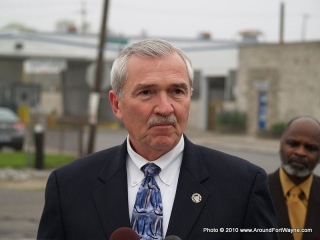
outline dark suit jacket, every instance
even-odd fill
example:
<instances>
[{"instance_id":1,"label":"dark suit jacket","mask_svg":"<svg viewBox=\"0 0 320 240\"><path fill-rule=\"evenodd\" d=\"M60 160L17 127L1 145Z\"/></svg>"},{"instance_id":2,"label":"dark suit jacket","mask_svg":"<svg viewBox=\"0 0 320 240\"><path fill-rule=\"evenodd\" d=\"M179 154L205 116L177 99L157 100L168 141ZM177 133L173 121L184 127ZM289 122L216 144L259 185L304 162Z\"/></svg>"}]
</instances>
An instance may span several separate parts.
<instances>
[{"instance_id":1,"label":"dark suit jacket","mask_svg":"<svg viewBox=\"0 0 320 240\"><path fill-rule=\"evenodd\" d=\"M185 146L175 199L166 235L176 235L182 239L199 240L211 239L224 240L252 240L272 240L277 239L276 233L241 233L240 228L256 228L265 229L274 228L277 224L273 203L268 188L268 178L264 170L242 159L214 150L193 144L185 137ZM128 205L126 161L127 151L125 141L122 145L98 152L79 159L52 172L48 180L45 197L46 201L38 232L38 239L92 239L97 240L109 238L113 231L121 227L130 227ZM194 203L190 197L195 193L201 194L203 200L199 203ZM214 231L219 232L205 232L205 228ZM223 227L224 233L219 229Z\"/></svg>"},{"instance_id":2,"label":"dark suit jacket","mask_svg":"<svg viewBox=\"0 0 320 240\"><path fill-rule=\"evenodd\" d=\"M314 175L313 180L311 187L306 219L305 225L304 229L312 229L312 233L303 233L303 240L320 240L320 178ZM291 228L285 197L284 197L279 175L279 169L273 173L269 175L269 180L270 190L275 206L277 214L278 220L279 228ZM293 240L292 233L279 233L279 240Z\"/></svg>"}]
</instances>

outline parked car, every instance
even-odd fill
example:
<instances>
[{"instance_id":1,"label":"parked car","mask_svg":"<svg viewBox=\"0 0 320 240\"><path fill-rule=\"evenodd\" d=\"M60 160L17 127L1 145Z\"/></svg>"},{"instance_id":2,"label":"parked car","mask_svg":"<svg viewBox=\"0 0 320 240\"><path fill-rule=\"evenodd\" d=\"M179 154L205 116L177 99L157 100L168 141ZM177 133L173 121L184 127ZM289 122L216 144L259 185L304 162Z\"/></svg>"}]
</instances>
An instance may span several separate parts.
<instances>
[{"instance_id":1,"label":"parked car","mask_svg":"<svg viewBox=\"0 0 320 240\"><path fill-rule=\"evenodd\" d=\"M8 108L0 107L0 149L4 146L8 146L13 148L18 151L21 151L23 148L24 139L25 135L25 125L21 122L19 118L12 110Z\"/></svg>"}]
</instances>

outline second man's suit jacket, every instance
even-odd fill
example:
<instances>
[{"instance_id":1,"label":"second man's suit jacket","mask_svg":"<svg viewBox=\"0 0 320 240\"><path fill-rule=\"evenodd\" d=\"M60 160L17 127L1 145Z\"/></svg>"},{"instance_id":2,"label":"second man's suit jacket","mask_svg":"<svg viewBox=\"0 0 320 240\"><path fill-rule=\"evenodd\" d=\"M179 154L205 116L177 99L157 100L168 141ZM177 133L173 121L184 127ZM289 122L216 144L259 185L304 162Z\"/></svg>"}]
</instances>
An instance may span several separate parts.
<instances>
[{"instance_id":1,"label":"second man's suit jacket","mask_svg":"<svg viewBox=\"0 0 320 240\"><path fill-rule=\"evenodd\" d=\"M208 239L227 240L277 240L276 233L265 233L277 225L273 203L269 192L267 175L264 170L242 159L214 150L193 144L185 136L185 145L176 194L166 236L175 235L184 240L204 240ZM52 172L48 180L45 197L45 205L38 232L38 239L92 239L96 240L109 239L112 232L121 227L130 227L128 204L128 196L126 162L127 153L126 140L122 145L98 152L79 159ZM194 203L190 197L195 193L201 194L202 200L198 203ZM264 231L264 233L242 233L242 228L249 230Z\"/></svg>"},{"instance_id":2,"label":"second man's suit jacket","mask_svg":"<svg viewBox=\"0 0 320 240\"><path fill-rule=\"evenodd\" d=\"M320 177L313 175L313 181L311 185L306 218L305 225L304 229L312 229L312 233L303 233L303 240L320 240ZM279 228L284 228L291 229L287 206L286 203L286 199L284 196L280 180L279 169L273 173L269 175L269 179L270 191L273 199L277 214L278 220ZM284 232L279 234L279 240L293 240L292 233Z\"/></svg>"}]
</instances>

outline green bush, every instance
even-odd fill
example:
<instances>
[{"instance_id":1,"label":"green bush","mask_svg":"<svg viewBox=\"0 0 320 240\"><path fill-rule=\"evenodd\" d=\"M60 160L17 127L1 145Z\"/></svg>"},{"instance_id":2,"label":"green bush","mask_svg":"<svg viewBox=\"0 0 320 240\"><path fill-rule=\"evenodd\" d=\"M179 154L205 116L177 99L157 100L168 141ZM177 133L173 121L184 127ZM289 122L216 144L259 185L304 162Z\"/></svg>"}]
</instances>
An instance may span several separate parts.
<instances>
[{"instance_id":1,"label":"green bush","mask_svg":"<svg viewBox=\"0 0 320 240\"><path fill-rule=\"evenodd\" d=\"M276 137L280 137L282 134L285 128L286 124L285 122L277 122L275 123L270 126L270 130L271 136Z\"/></svg>"},{"instance_id":2,"label":"green bush","mask_svg":"<svg viewBox=\"0 0 320 240\"><path fill-rule=\"evenodd\" d=\"M216 122L218 130L227 131L234 131L241 132L245 131L246 127L246 113L238 111L239 110L236 110L232 111L223 111L217 114L216 117Z\"/></svg>"}]
</instances>

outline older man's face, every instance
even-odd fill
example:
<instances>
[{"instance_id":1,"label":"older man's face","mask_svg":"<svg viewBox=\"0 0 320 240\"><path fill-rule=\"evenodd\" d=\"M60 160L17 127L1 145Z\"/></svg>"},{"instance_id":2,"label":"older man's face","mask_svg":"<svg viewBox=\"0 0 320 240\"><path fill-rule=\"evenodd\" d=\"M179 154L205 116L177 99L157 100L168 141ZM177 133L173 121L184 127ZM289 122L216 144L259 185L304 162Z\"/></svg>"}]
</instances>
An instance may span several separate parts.
<instances>
[{"instance_id":1,"label":"older man's face","mask_svg":"<svg viewBox=\"0 0 320 240\"><path fill-rule=\"evenodd\" d=\"M136 152L145 158L152 161L174 148L179 141L186 127L189 115L191 96L191 89L186 66L184 62L178 54L175 53L162 58L143 57L134 55L130 57L127 66L127 80L124 87L123 96L120 100L112 90L110 93L110 98L115 115L122 120L129 133L129 137L131 145Z\"/></svg>"},{"instance_id":2,"label":"older man's face","mask_svg":"<svg viewBox=\"0 0 320 240\"><path fill-rule=\"evenodd\" d=\"M319 161L320 157L320 127L316 122L311 119L307 118L302 118L294 121L287 130L284 134L281 140L280 151L281 158L284 170L290 175L297 177L305 177L310 175L313 171Z\"/></svg>"}]
</instances>

